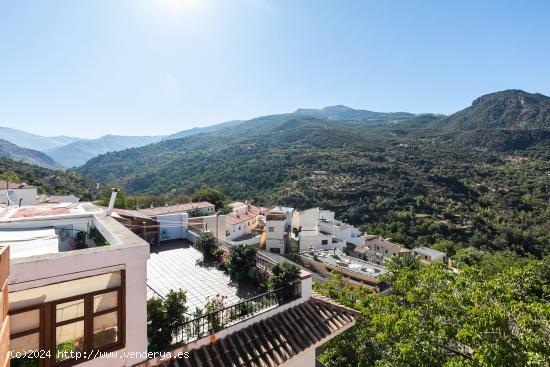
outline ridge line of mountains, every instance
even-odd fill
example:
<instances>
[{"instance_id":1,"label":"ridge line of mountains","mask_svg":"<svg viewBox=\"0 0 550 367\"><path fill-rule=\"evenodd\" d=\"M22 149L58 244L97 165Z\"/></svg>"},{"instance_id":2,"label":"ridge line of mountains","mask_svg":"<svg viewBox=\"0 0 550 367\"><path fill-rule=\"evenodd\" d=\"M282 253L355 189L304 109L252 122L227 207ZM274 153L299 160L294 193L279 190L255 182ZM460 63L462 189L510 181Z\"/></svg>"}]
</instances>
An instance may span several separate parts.
<instances>
[{"instance_id":1,"label":"ridge line of mountains","mask_svg":"<svg viewBox=\"0 0 550 367\"><path fill-rule=\"evenodd\" d=\"M196 127L165 136L134 136L106 135L96 139L86 139L64 136L46 137L10 128L0 127L0 156L53 169L61 169L81 166L94 157L104 154L147 145L173 139L179 139L203 133L211 133L225 129L242 128L251 128L288 121L298 118L309 118L329 122L360 123L367 127L378 126L399 126L409 129L413 128L422 129L430 128L446 132L464 132L482 129L550 129L550 98L541 94L528 93L520 90L506 90L485 95L474 100L472 105L449 116L434 114L415 114L404 112L378 112L350 108L342 105L330 106L320 109L312 109L300 108L291 113L262 116L248 120L235 120L204 127ZM479 145L488 144L491 137L484 136L484 140L477 141Z\"/></svg>"}]
</instances>

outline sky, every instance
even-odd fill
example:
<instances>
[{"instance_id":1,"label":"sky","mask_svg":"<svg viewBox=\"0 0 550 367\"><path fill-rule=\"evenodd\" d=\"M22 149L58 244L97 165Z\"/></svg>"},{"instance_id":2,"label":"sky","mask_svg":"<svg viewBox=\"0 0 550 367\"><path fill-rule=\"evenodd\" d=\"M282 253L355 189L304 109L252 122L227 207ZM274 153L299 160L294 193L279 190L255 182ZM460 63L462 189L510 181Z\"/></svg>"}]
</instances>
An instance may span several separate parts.
<instances>
[{"instance_id":1,"label":"sky","mask_svg":"<svg viewBox=\"0 0 550 367\"><path fill-rule=\"evenodd\" d=\"M231 120L292 111L300 107L313 108L342 104L355 108L383 111L431 112L448 114L468 106L472 100L486 93L513 88L550 95L550 1L452 1L286 0L70 0L26 1L0 0L0 126L12 127L43 135L64 135L93 138L106 134L137 135L160 135Z\"/></svg>"}]
</instances>

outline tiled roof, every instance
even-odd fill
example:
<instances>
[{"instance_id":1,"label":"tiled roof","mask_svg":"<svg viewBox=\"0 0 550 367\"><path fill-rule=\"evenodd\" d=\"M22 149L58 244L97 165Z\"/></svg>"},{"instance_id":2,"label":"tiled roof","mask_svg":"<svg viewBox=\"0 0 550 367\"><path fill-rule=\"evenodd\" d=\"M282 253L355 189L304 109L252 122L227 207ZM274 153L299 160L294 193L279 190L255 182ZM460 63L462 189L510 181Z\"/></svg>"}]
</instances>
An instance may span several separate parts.
<instances>
[{"instance_id":1,"label":"tiled roof","mask_svg":"<svg viewBox=\"0 0 550 367\"><path fill-rule=\"evenodd\" d=\"M252 205L250 205L247 207L239 210L228 215L228 224L231 225L238 224L249 220L259 215L262 209Z\"/></svg>"},{"instance_id":2,"label":"tiled roof","mask_svg":"<svg viewBox=\"0 0 550 367\"><path fill-rule=\"evenodd\" d=\"M391 251L400 252L408 252L407 250L403 251L403 249L406 249L403 245L389 241L381 237L375 237L375 238L367 240L367 245L371 246L375 246L378 245L384 247L390 248L393 250Z\"/></svg>"},{"instance_id":3,"label":"tiled roof","mask_svg":"<svg viewBox=\"0 0 550 367\"><path fill-rule=\"evenodd\" d=\"M212 207L215 205L208 202L197 202L195 203L190 203L180 204L168 206L164 206L152 208L140 209L138 212L146 216L153 216L165 214L186 212L190 211L194 209L202 209Z\"/></svg>"},{"instance_id":4,"label":"tiled roof","mask_svg":"<svg viewBox=\"0 0 550 367\"><path fill-rule=\"evenodd\" d=\"M174 359L168 362L166 366L179 367L189 367L262 366L272 367L280 365L321 341L326 342L326 338L346 327L351 326L358 316L359 312L339 305L324 297L316 295L305 302L249 326L218 340L214 343L189 351L189 358Z\"/></svg>"},{"instance_id":5,"label":"tiled roof","mask_svg":"<svg viewBox=\"0 0 550 367\"><path fill-rule=\"evenodd\" d=\"M0 189L7 189L5 188L12 189L32 189L37 187L30 185L29 185L25 183L21 183L9 182L5 180L0 180Z\"/></svg>"}]
</instances>

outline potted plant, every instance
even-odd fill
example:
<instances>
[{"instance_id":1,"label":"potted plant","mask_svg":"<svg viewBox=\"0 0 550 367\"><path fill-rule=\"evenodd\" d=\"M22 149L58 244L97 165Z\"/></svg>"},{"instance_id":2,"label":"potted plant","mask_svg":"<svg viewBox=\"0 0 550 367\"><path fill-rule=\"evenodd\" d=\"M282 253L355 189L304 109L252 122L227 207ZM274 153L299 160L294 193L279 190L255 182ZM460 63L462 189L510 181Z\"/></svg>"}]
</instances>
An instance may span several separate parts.
<instances>
[{"instance_id":1,"label":"potted plant","mask_svg":"<svg viewBox=\"0 0 550 367\"><path fill-rule=\"evenodd\" d=\"M83 249L87 248L87 244L86 242L87 236L86 232L81 231L76 233L75 237L71 239L71 247L76 250Z\"/></svg>"},{"instance_id":2,"label":"potted plant","mask_svg":"<svg viewBox=\"0 0 550 367\"><path fill-rule=\"evenodd\" d=\"M211 298L207 297L207 301L205 305L204 314L208 315L209 331L210 333L214 333L219 330L223 328L222 319L221 315L218 311L222 310L225 306L225 299L228 297L217 294L215 297Z\"/></svg>"},{"instance_id":3,"label":"potted plant","mask_svg":"<svg viewBox=\"0 0 550 367\"><path fill-rule=\"evenodd\" d=\"M236 245L231 248L229 253L228 264L229 269L235 277L237 281L241 281L245 280L250 269L255 266L256 260L256 248L251 246L243 245Z\"/></svg>"}]
</instances>

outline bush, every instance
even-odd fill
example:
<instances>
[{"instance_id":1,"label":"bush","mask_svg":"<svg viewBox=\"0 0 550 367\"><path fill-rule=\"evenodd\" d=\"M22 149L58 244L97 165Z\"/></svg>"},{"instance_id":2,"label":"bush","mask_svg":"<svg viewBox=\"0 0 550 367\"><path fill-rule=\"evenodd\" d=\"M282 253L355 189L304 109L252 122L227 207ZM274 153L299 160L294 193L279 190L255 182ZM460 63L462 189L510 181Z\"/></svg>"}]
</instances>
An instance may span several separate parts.
<instances>
[{"instance_id":1,"label":"bush","mask_svg":"<svg viewBox=\"0 0 550 367\"><path fill-rule=\"evenodd\" d=\"M237 245L232 247L231 247L228 260L228 267L232 274L239 272L247 272L255 266L256 260L255 256L257 251L254 247L245 245Z\"/></svg>"},{"instance_id":2,"label":"bush","mask_svg":"<svg viewBox=\"0 0 550 367\"><path fill-rule=\"evenodd\" d=\"M159 351L168 348L172 343L174 337L178 331L186 322L185 312L187 311L186 300L186 292L182 290L175 291L171 290L167 295L166 299L162 299L154 297L147 301L147 307L148 323L147 327L148 349L151 351Z\"/></svg>"},{"instance_id":3,"label":"bush","mask_svg":"<svg viewBox=\"0 0 550 367\"><path fill-rule=\"evenodd\" d=\"M294 296L292 287L287 287L299 278L300 270L297 266L286 262L284 263L275 265L272 270L272 274L268 280L268 285L269 289L274 290L280 289L278 296L279 301L282 302L290 300Z\"/></svg>"},{"instance_id":4,"label":"bush","mask_svg":"<svg viewBox=\"0 0 550 367\"><path fill-rule=\"evenodd\" d=\"M214 257L214 250L217 248L216 243L216 239L211 232L204 232L197 238L196 245L198 249L202 252L205 259L210 259Z\"/></svg>"}]
</instances>

